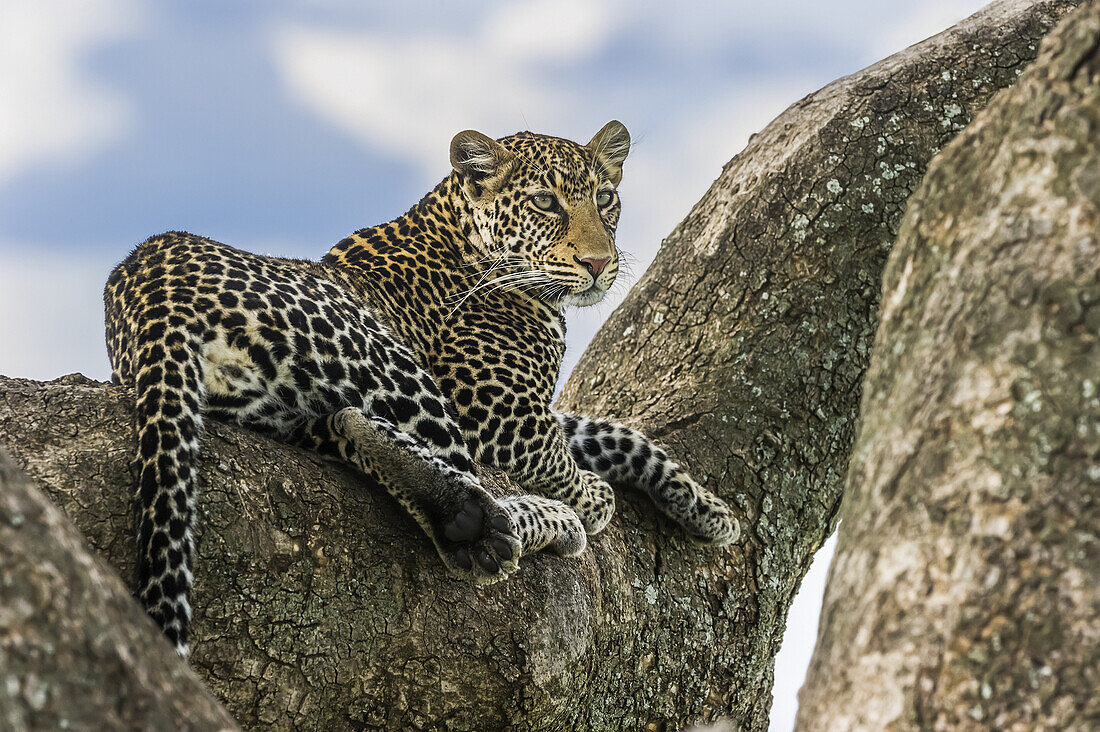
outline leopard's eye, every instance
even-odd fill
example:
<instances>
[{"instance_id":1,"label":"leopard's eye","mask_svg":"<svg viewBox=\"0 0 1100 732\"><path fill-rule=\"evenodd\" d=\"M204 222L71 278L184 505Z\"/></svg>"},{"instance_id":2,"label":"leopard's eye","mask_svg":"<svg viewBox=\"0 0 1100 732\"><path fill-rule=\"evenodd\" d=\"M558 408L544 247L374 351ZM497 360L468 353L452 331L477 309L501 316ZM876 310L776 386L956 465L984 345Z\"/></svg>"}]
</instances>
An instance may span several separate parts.
<instances>
[{"instance_id":1,"label":"leopard's eye","mask_svg":"<svg viewBox=\"0 0 1100 732\"><path fill-rule=\"evenodd\" d=\"M555 209L557 204L556 199L551 194L536 194L532 199L536 207L545 211L550 211Z\"/></svg>"},{"instance_id":2,"label":"leopard's eye","mask_svg":"<svg viewBox=\"0 0 1100 732\"><path fill-rule=\"evenodd\" d=\"M599 207L604 207L610 204L613 198L612 192L608 191L599 191L595 198L596 202Z\"/></svg>"}]
</instances>

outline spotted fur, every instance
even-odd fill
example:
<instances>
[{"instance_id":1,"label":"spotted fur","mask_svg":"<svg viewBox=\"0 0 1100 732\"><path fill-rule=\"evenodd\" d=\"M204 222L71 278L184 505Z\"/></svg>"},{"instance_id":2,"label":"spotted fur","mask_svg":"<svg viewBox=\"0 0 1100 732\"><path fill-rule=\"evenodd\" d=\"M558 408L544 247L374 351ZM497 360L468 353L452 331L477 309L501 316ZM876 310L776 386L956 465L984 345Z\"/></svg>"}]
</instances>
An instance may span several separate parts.
<instances>
[{"instance_id":1,"label":"spotted fur","mask_svg":"<svg viewBox=\"0 0 1100 732\"><path fill-rule=\"evenodd\" d=\"M419 523L452 573L476 582L494 582L516 570L520 555L545 548L567 556L583 551L586 534L601 531L615 511L610 481L638 486L697 540L722 544L736 537L737 523L723 503L694 483L664 451L637 432L609 422L551 412L549 407L564 350L564 305L591 305L603 297L619 270L614 238L620 207L616 190L630 139L623 125L612 121L587 145L525 132L496 141L473 131L458 133L451 145L452 173L404 216L342 239L320 262L284 259L248 253L194 234L173 232L148 239L112 272L105 291L107 338L115 382L134 386L136 394L135 523L138 536L138 592L148 611L186 655L196 516L195 478L202 419L206 416L238 424L354 466L386 488ZM494 500L474 474L474 462L500 467L531 495Z\"/></svg>"}]
</instances>

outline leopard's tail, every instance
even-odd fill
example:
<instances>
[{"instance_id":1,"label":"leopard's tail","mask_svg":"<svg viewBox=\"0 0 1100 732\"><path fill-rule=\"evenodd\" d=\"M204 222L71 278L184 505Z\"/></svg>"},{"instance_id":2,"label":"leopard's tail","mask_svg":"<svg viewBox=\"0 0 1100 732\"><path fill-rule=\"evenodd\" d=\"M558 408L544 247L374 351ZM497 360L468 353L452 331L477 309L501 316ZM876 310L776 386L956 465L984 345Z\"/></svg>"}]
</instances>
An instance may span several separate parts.
<instances>
[{"instance_id":1,"label":"leopard's tail","mask_svg":"<svg viewBox=\"0 0 1100 732\"><path fill-rule=\"evenodd\" d=\"M196 526L196 460L198 456L203 392L199 346L182 327L171 327L167 315L160 319L145 314L133 348L136 406L137 455L135 461L135 490L133 506L138 555L137 568L137 592L144 606L182 656L188 655L188 638L191 616L190 597Z\"/></svg>"},{"instance_id":2,"label":"leopard's tail","mask_svg":"<svg viewBox=\"0 0 1100 732\"><path fill-rule=\"evenodd\" d=\"M132 466L134 475L133 514L137 542L136 595L181 655L187 656L196 518L196 470L204 395L200 337L187 329L189 306L176 304L163 273L165 265L164 245L172 240L168 235L151 238L136 248L110 275L104 292L107 345L115 383L134 387L137 450Z\"/></svg>"},{"instance_id":3,"label":"leopard's tail","mask_svg":"<svg viewBox=\"0 0 1100 732\"><path fill-rule=\"evenodd\" d=\"M710 545L723 545L737 540L740 534L739 522L725 502L695 482L680 465L671 458L665 449L634 429L606 420L579 415L556 413L573 458L581 468L595 473L611 483L636 487L646 492L663 513L681 525L695 541Z\"/></svg>"}]
</instances>

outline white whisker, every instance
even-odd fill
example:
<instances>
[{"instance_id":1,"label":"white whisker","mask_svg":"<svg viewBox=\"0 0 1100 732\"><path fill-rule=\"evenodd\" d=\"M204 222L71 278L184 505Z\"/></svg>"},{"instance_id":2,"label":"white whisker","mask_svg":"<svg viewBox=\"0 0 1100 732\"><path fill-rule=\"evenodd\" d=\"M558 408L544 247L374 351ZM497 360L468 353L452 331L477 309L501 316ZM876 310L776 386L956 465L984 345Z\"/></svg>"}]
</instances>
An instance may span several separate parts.
<instances>
[{"instance_id":1,"label":"white whisker","mask_svg":"<svg viewBox=\"0 0 1100 732\"><path fill-rule=\"evenodd\" d=\"M465 291L451 296L448 301L460 300L446 317L453 315L475 292L483 291L490 293L509 287L520 289L531 287L544 283L546 279L546 274L538 270L528 269L512 272L503 272L500 265L504 258L501 257L488 269L483 273L474 286ZM495 277L489 278L494 271L499 272ZM527 267L527 261L522 263Z\"/></svg>"},{"instance_id":2,"label":"white whisker","mask_svg":"<svg viewBox=\"0 0 1100 732\"><path fill-rule=\"evenodd\" d=\"M481 284L493 271L498 266L499 266L504 257L504 254L483 273L480 278L474 286L448 314L445 319L449 319L466 301L478 288Z\"/></svg>"}]
</instances>

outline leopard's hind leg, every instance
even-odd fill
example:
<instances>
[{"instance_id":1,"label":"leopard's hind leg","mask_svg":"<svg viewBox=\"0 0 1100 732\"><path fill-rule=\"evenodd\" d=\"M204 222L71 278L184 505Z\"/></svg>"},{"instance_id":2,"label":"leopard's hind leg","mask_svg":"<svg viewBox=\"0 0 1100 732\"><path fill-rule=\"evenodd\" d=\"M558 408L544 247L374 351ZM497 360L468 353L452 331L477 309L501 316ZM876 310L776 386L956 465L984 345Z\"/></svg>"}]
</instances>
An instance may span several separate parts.
<instances>
[{"instance_id":1,"label":"leopard's hind leg","mask_svg":"<svg viewBox=\"0 0 1100 732\"><path fill-rule=\"evenodd\" d=\"M469 502L448 511L454 496L485 494L477 478L427 448L423 443L388 420L350 406L328 416L306 420L297 427L287 440L331 459L349 462L388 490L420 524L436 544L440 555L454 573L479 581L499 579L498 567L508 573L516 569L520 555L546 549L566 557L583 552L586 542L584 527L575 512L563 503L540 496L510 496L478 504ZM512 526L493 524L493 518L482 506L502 506ZM512 532L519 541L513 545Z\"/></svg>"}]
</instances>

